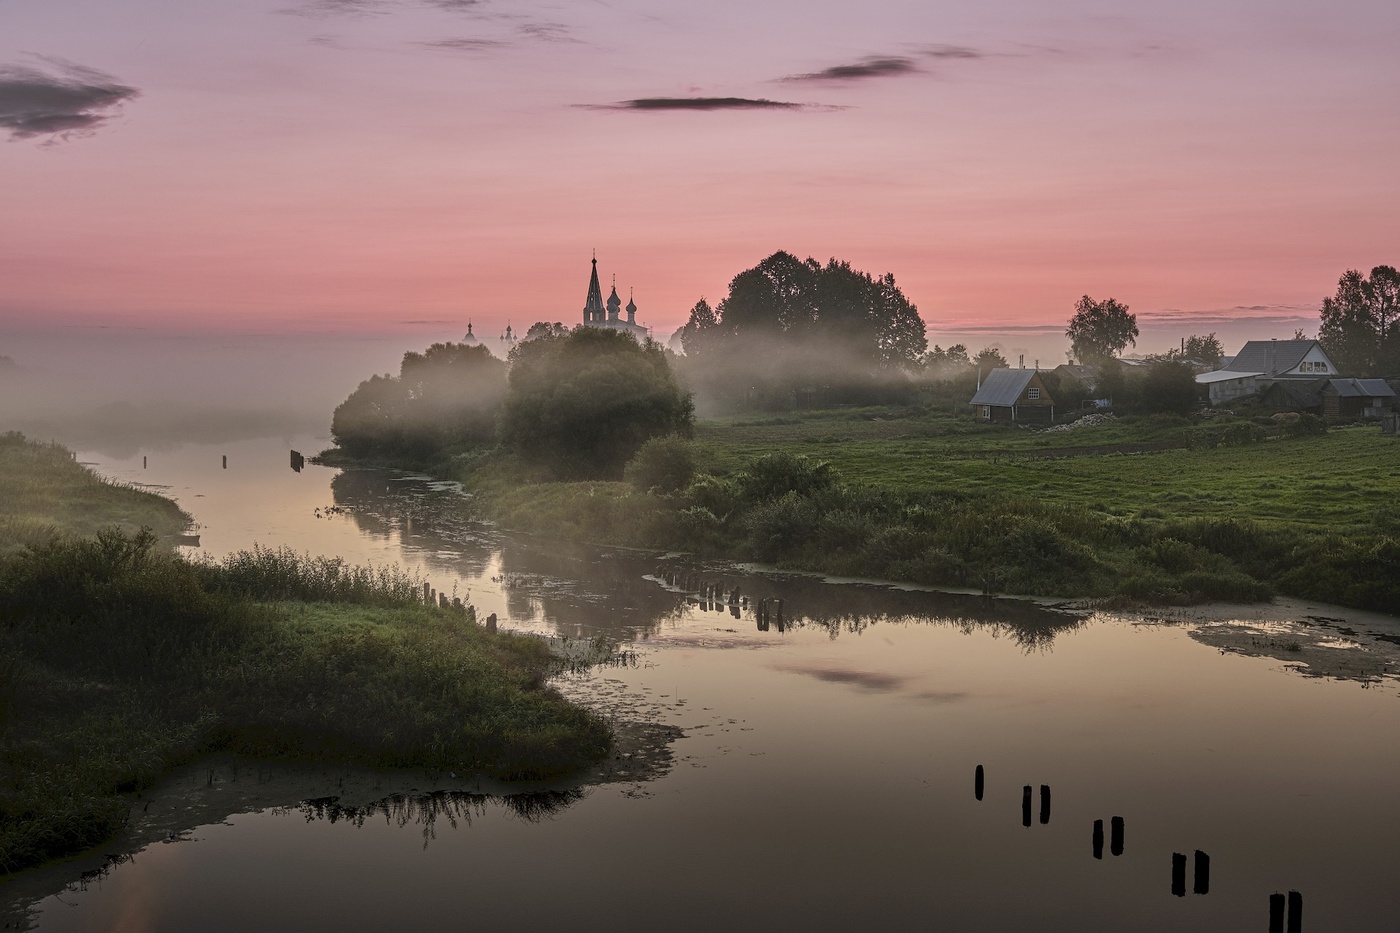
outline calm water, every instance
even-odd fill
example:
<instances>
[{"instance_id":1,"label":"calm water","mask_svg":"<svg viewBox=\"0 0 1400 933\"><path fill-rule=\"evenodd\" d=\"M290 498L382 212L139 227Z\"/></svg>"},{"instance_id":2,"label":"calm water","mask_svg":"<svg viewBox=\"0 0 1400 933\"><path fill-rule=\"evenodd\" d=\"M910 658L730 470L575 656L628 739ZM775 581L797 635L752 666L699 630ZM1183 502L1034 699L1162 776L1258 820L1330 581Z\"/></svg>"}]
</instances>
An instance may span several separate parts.
<instances>
[{"instance_id":1,"label":"calm water","mask_svg":"<svg viewBox=\"0 0 1400 933\"><path fill-rule=\"evenodd\" d=\"M286 466L289 445L310 453L325 443L303 438L179 449L121 461L86 455L108 475L160 485L199 521L202 549L215 556L259 543L419 569L438 589L457 592L510 627L549 634L608 635L636 648L636 663L563 678L561 689L622 719L641 718L682 728L670 770L648 783L605 783L542 804L462 794L394 801L362 814L317 805L246 812L194 826L176 842L150 845L97 881L46 897L34 906L39 930L459 930L467 927L703 930L723 923L740 928L1018 930L1267 930L1270 893L1301 891L1306 930L1395 930L1400 905L1393 867L1400 864L1400 699L1395 685L1305 678L1273 660L1221 653L1192 639L1188 626L1139 625L1104 615L1082 620L1026 604L699 567L674 559L508 538L465 521L460 494L420 478ZM787 625L760 632L751 609L707 608L658 579L668 573L697 573L755 598L782 597ZM1210 855L1209 893L1193 894L1195 850ZM1173 852L1187 856L1184 897L1173 894ZM1111 854L1111 818L1124 818L1123 854ZM1103 858L1094 858L1093 821L1105 823ZM1023 825L1023 786L1033 787L1029 826ZM974 769L985 766L984 798L974 796ZM1040 785L1049 785L1052 805L1042 822Z\"/></svg>"}]
</instances>

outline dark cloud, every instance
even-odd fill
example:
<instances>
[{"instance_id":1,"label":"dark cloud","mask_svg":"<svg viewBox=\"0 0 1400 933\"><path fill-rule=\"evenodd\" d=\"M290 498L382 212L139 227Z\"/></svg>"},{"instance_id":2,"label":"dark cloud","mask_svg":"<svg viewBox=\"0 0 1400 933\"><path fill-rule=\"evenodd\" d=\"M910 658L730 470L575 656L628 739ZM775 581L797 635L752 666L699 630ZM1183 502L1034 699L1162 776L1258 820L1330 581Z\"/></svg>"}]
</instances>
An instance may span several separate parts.
<instances>
[{"instance_id":1,"label":"dark cloud","mask_svg":"<svg viewBox=\"0 0 1400 933\"><path fill-rule=\"evenodd\" d=\"M382 15L391 12L392 4L387 0L310 0L296 7L276 11L284 14L314 18L325 18L339 16L357 16Z\"/></svg>"},{"instance_id":2,"label":"dark cloud","mask_svg":"<svg viewBox=\"0 0 1400 933\"><path fill-rule=\"evenodd\" d=\"M106 111L138 96L140 92L135 88L117 83L113 77L102 72L56 59L50 59L56 73L50 74L28 66L0 65L0 129L9 131L12 138L21 139L49 136L54 140L92 132L108 119Z\"/></svg>"},{"instance_id":3,"label":"dark cloud","mask_svg":"<svg viewBox=\"0 0 1400 933\"><path fill-rule=\"evenodd\" d=\"M543 22L526 24L519 27L519 32L528 37L540 41L573 43L579 41L570 35L568 27L558 23Z\"/></svg>"},{"instance_id":4,"label":"dark cloud","mask_svg":"<svg viewBox=\"0 0 1400 933\"><path fill-rule=\"evenodd\" d=\"M855 64L833 66L818 72L786 76L781 80L789 82L806 82L810 81L829 82L853 81L881 77L895 76L915 73L920 70L912 60L904 57L872 57Z\"/></svg>"},{"instance_id":5,"label":"dark cloud","mask_svg":"<svg viewBox=\"0 0 1400 933\"><path fill-rule=\"evenodd\" d=\"M476 12L475 8L482 6L482 0L424 0L429 5L444 10L452 12Z\"/></svg>"},{"instance_id":6,"label":"dark cloud","mask_svg":"<svg viewBox=\"0 0 1400 933\"><path fill-rule=\"evenodd\" d=\"M653 97L623 101L610 105L602 105L599 109L649 111L678 110L699 110L704 111L746 109L802 109L807 105L791 102L731 97Z\"/></svg>"},{"instance_id":7,"label":"dark cloud","mask_svg":"<svg viewBox=\"0 0 1400 933\"><path fill-rule=\"evenodd\" d=\"M503 40L487 38L448 38L439 40L421 41L413 43L416 47L437 51L468 53L488 51L504 47L510 44Z\"/></svg>"},{"instance_id":8,"label":"dark cloud","mask_svg":"<svg viewBox=\"0 0 1400 933\"><path fill-rule=\"evenodd\" d=\"M937 44L927 47L923 53L928 56L939 59L973 59L985 57L986 53L972 47L944 44Z\"/></svg>"}]
</instances>

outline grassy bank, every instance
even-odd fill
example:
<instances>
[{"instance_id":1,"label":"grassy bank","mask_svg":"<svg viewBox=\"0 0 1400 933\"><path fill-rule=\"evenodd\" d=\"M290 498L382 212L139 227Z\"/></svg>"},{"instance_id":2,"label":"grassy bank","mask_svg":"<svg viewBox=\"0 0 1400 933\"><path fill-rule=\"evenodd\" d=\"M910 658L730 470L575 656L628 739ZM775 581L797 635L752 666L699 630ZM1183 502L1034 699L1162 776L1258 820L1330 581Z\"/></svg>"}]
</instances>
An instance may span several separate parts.
<instances>
[{"instance_id":1,"label":"grassy bank","mask_svg":"<svg viewBox=\"0 0 1400 933\"><path fill-rule=\"evenodd\" d=\"M96 845L123 825L131 797L174 766L211 750L388 766L479 772L502 778L542 777L571 771L606 752L612 737L600 718L566 702L543 684L554 663L539 639L486 633L466 611L423 605L420 581L398 572L347 567L338 561L267 550L244 552L219 563L190 562L171 553L150 533L105 529L90 537L60 536L0 558L0 875Z\"/></svg>"},{"instance_id":2,"label":"grassy bank","mask_svg":"<svg viewBox=\"0 0 1400 933\"><path fill-rule=\"evenodd\" d=\"M163 540L171 540L187 526L189 519L173 501L138 488L105 480L75 461L72 453L61 445L30 442L17 432L0 433L0 555L23 549L26 545L46 542L61 534L89 536L104 528L115 526L130 534L147 527Z\"/></svg>"},{"instance_id":3,"label":"grassy bank","mask_svg":"<svg viewBox=\"0 0 1400 933\"><path fill-rule=\"evenodd\" d=\"M769 562L792 568L1049 596L1110 598L1122 602L1264 601L1276 592L1363 608L1393 611L1400 602L1400 512L1393 500L1400 476L1400 447L1371 427L1337 429L1322 435L1293 436L1243 419L1195 422L1173 417L1126 419L1070 431L1039 432L973 423L944 413L904 409L860 409L701 422L688 452L694 468L684 483L518 483L509 464L479 464L463 478L480 491L488 515L508 527L541 533Z\"/></svg>"}]
</instances>

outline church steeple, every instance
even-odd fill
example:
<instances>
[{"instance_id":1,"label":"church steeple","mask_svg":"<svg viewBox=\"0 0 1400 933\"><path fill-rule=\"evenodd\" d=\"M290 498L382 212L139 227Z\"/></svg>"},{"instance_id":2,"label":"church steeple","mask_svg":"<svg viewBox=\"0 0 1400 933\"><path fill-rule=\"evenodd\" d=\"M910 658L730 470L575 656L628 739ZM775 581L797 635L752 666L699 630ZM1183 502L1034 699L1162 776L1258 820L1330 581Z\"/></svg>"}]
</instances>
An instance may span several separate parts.
<instances>
[{"instance_id":1,"label":"church steeple","mask_svg":"<svg viewBox=\"0 0 1400 933\"><path fill-rule=\"evenodd\" d=\"M597 270L596 252L592 261L592 271L585 306L583 310L583 324L602 323L605 319L605 312Z\"/></svg>"},{"instance_id":2,"label":"church steeple","mask_svg":"<svg viewBox=\"0 0 1400 933\"><path fill-rule=\"evenodd\" d=\"M631 288L629 288L629 300L626 306L627 320L628 324L635 324L635 315L637 310Z\"/></svg>"},{"instance_id":3,"label":"church steeple","mask_svg":"<svg viewBox=\"0 0 1400 933\"><path fill-rule=\"evenodd\" d=\"M617 294L616 285L614 276L611 292L607 302L607 321L618 321L621 304L620 298Z\"/></svg>"}]
</instances>

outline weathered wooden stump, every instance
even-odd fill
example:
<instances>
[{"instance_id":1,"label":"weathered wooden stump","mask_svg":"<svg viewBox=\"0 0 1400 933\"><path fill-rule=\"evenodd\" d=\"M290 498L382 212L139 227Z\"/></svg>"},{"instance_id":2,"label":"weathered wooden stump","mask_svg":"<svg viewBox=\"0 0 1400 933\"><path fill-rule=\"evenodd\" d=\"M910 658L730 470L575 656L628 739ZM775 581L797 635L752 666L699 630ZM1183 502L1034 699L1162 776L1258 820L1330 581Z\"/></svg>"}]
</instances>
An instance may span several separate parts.
<instances>
[{"instance_id":1,"label":"weathered wooden stump","mask_svg":"<svg viewBox=\"0 0 1400 933\"><path fill-rule=\"evenodd\" d=\"M1194 850L1194 870L1193 893L1197 895L1205 895L1209 893L1210 860L1209 855L1200 850Z\"/></svg>"},{"instance_id":2,"label":"weathered wooden stump","mask_svg":"<svg viewBox=\"0 0 1400 933\"><path fill-rule=\"evenodd\" d=\"M985 778L983 765L980 764L976 766L974 784L975 800L982 801L984 797L984 788Z\"/></svg>"},{"instance_id":3,"label":"weathered wooden stump","mask_svg":"<svg viewBox=\"0 0 1400 933\"><path fill-rule=\"evenodd\" d=\"M1185 897L1186 856L1181 853L1172 853L1172 869L1171 892L1174 896Z\"/></svg>"},{"instance_id":4,"label":"weathered wooden stump","mask_svg":"<svg viewBox=\"0 0 1400 933\"><path fill-rule=\"evenodd\" d=\"M1104 842L1104 824L1102 819L1094 821L1093 827L1092 844L1093 857L1097 860L1102 860L1103 856Z\"/></svg>"}]
</instances>

